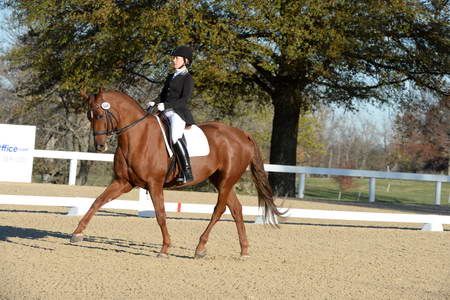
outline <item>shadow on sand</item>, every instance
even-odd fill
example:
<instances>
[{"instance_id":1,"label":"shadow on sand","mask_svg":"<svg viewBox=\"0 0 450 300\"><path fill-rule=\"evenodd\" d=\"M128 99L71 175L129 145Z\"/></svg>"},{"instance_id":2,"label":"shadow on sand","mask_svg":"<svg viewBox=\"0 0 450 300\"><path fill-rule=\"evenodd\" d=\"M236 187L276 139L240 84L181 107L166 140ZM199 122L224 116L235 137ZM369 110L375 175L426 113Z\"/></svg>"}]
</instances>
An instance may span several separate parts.
<instances>
[{"instance_id":1,"label":"shadow on sand","mask_svg":"<svg viewBox=\"0 0 450 300\"><path fill-rule=\"evenodd\" d=\"M76 243L70 243L71 234L61 232L10 226L0 226L0 244L4 242L49 251L54 251L55 249L34 244L30 244L23 242L17 241L17 238L25 240L41 241L55 243L55 241L48 238L58 238L57 244L88 249L107 251L118 253L124 253L128 254L152 257L159 253L159 249L161 248L161 244L157 243L148 243L138 242L122 239L118 239L96 236L86 236L82 242ZM173 253L168 255L170 256L187 259L193 259L193 256L189 256L174 254ZM174 249L188 250L194 253L194 249L181 247L172 246L171 248ZM148 252L152 253L154 254L148 254Z\"/></svg>"}]
</instances>

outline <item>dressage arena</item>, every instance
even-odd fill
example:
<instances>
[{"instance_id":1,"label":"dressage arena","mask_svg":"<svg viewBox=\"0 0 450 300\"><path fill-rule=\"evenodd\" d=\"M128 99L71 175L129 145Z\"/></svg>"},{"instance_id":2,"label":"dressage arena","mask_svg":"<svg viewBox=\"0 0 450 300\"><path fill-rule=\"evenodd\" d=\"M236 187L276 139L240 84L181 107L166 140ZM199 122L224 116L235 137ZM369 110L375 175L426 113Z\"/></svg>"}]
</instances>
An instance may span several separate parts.
<instances>
[{"instance_id":1,"label":"dressage arena","mask_svg":"<svg viewBox=\"0 0 450 300\"><path fill-rule=\"evenodd\" d=\"M198 214L168 213L168 224L173 245L168 259L155 257L161 246L161 234L155 219L139 218L133 211L100 210L86 229L86 240L76 244L69 243L70 236L81 217L66 217L67 208L56 207L0 205L0 299L253 299L450 299L450 226L444 225L445 232L420 231L421 225L417 224L289 219L285 219L279 230L253 223L254 217L245 217L250 246L250 258L240 259L236 227L228 214L213 229L208 245L208 256L204 259L192 259L200 235L207 225L210 215ZM104 188L55 185L0 183L0 194L96 197ZM335 202L286 200L284 206L301 208L408 213L403 207L378 204L342 204ZM189 192L165 191L166 201L189 203L215 203L216 194ZM243 205L255 206L257 201L255 197L239 196ZM132 191L121 199L137 199L137 191ZM450 215L449 207L433 212ZM419 213L422 208L407 208Z\"/></svg>"}]
</instances>

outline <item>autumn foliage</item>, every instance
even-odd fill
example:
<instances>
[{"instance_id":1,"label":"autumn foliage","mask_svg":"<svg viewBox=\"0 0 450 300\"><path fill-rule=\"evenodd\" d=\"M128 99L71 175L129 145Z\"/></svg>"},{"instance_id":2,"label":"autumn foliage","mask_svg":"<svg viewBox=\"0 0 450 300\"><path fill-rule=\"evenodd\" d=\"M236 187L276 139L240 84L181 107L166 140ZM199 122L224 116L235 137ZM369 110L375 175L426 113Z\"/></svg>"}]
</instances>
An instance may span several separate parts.
<instances>
[{"instance_id":1,"label":"autumn foliage","mask_svg":"<svg viewBox=\"0 0 450 300\"><path fill-rule=\"evenodd\" d=\"M344 192L349 190L354 187L354 182L353 177L349 176L336 176L332 178L335 180L339 187L340 191ZM347 161L342 164L336 167L338 168L349 169L355 169L354 162L350 161Z\"/></svg>"},{"instance_id":2,"label":"autumn foliage","mask_svg":"<svg viewBox=\"0 0 450 300\"><path fill-rule=\"evenodd\" d=\"M408 105L403 114L399 115L396 121L397 137L397 143L392 146L395 148L396 158L400 170L418 172L422 171L441 172L447 173L449 169L450 143L450 97L446 96L433 103L425 103L427 99L421 98L420 104Z\"/></svg>"}]
</instances>

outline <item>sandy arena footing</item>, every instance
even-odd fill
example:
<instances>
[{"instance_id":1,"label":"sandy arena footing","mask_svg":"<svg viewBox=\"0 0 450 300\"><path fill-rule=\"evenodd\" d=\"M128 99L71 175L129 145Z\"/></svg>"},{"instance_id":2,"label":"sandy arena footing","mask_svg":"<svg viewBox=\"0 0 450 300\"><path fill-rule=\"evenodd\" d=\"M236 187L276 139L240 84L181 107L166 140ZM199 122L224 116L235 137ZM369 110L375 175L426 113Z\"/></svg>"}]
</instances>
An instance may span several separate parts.
<instances>
[{"instance_id":1,"label":"sandy arena footing","mask_svg":"<svg viewBox=\"0 0 450 300\"><path fill-rule=\"evenodd\" d=\"M319 221L291 219L278 230L252 223L249 216L246 224L250 245L250 259L240 259L236 227L230 216L226 216L214 227L208 245L208 256L204 259L193 259L194 251L199 237L207 225L210 215L169 213L168 224L173 244L168 259L158 259L156 255L161 247L161 234L155 219L138 218L132 211L101 210L92 220L85 232L85 241L73 245L69 241L71 234L81 217L67 217L65 208L0 205L0 299L254 299L450 299L450 235L448 226L445 232L422 232L418 224L392 224L386 223ZM31 185L0 184L0 193L37 194L45 192L50 195L68 196L74 191L79 196L92 196L102 188ZM371 209L354 205L329 204L304 201L289 201L292 207L327 209L336 206L342 210L393 211L386 208ZM198 193L166 192L172 202L178 197L199 203L213 203L215 195ZM243 205L256 205L256 198L241 197Z\"/></svg>"}]
</instances>

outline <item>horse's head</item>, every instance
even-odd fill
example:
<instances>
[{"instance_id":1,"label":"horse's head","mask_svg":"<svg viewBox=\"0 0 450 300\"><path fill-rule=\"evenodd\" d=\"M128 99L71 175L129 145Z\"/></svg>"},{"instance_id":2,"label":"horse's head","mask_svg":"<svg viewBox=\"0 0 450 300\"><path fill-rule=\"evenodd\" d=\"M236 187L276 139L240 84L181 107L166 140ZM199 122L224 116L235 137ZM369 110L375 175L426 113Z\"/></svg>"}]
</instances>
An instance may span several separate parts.
<instances>
[{"instance_id":1,"label":"horse's head","mask_svg":"<svg viewBox=\"0 0 450 300\"><path fill-rule=\"evenodd\" d=\"M83 91L81 91L81 95L88 101L88 109L87 116L90 122L94 137L94 142L95 148L97 152L105 152L107 149L107 137L113 134L116 129L117 125L117 119L111 111L112 110L111 103L103 99L103 89L101 89L97 95L90 95Z\"/></svg>"}]
</instances>

